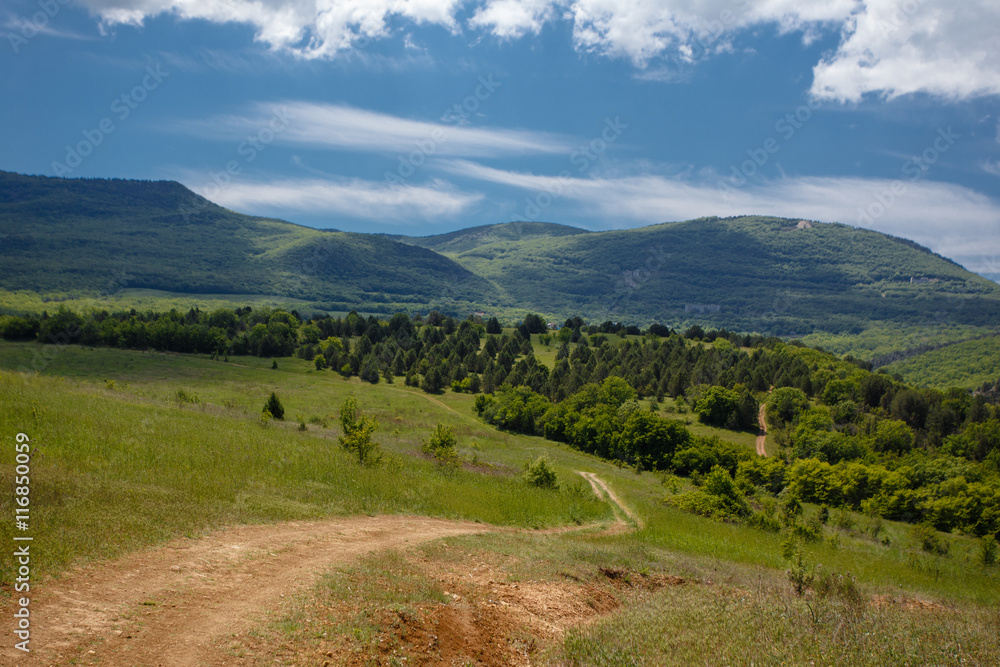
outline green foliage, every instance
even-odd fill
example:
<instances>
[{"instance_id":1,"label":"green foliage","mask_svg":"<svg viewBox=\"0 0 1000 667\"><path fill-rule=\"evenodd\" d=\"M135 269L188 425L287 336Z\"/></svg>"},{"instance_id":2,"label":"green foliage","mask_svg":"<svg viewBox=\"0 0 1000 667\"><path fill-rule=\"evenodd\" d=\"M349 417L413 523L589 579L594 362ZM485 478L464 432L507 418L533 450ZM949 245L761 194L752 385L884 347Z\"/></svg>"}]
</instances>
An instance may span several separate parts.
<instances>
[{"instance_id":1,"label":"green foliage","mask_svg":"<svg viewBox=\"0 0 1000 667\"><path fill-rule=\"evenodd\" d=\"M272 418L280 421L284 419L284 408L280 400L277 396L275 392L272 392L265 403L263 410L269 413Z\"/></svg>"},{"instance_id":2,"label":"green foliage","mask_svg":"<svg viewBox=\"0 0 1000 667\"><path fill-rule=\"evenodd\" d=\"M996 368L1000 368L1000 337L992 335L943 346L939 349L933 349L905 359L887 364L884 369L891 374L899 374L912 384L919 386L929 386L938 388L959 387L971 389L984 382L995 380Z\"/></svg>"},{"instance_id":3,"label":"green foliage","mask_svg":"<svg viewBox=\"0 0 1000 667\"><path fill-rule=\"evenodd\" d=\"M911 532L912 538L920 547L923 551L938 555L946 555L949 551L950 544L938 534L938 532L932 526L925 524L919 524L912 527Z\"/></svg>"},{"instance_id":4,"label":"green foliage","mask_svg":"<svg viewBox=\"0 0 1000 667\"><path fill-rule=\"evenodd\" d=\"M362 414L355 397L351 396L344 400L340 409L340 421L342 433L338 440L345 450L354 454L362 465L377 465L383 459L380 445L372 439L372 435L379 425L373 417Z\"/></svg>"},{"instance_id":5,"label":"green foliage","mask_svg":"<svg viewBox=\"0 0 1000 667\"><path fill-rule=\"evenodd\" d=\"M980 561L985 566L991 566L996 564L998 555L997 539L992 535L988 535L983 537L980 543Z\"/></svg>"},{"instance_id":6,"label":"green foliage","mask_svg":"<svg viewBox=\"0 0 1000 667\"><path fill-rule=\"evenodd\" d=\"M722 440L715 436L709 437L695 437L677 449L671 460L672 468L679 474L691 474L695 473L706 474L719 465L731 474L736 473L741 463L755 459L756 455L748 449L727 441Z\"/></svg>"},{"instance_id":7,"label":"green foliage","mask_svg":"<svg viewBox=\"0 0 1000 667\"><path fill-rule=\"evenodd\" d=\"M429 437L421 446L421 451L432 457L443 467L449 469L458 468L461 464L461 460L457 452L457 440L453 427L438 423Z\"/></svg>"},{"instance_id":8,"label":"green foliage","mask_svg":"<svg viewBox=\"0 0 1000 667\"><path fill-rule=\"evenodd\" d=\"M801 598L809 588L811 588L815 579L815 567L807 562L801 547L796 547L792 556L787 574L789 581L792 585L795 592Z\"/></svg>"},{"instance_id":9,"label":"green foliage","mask_svg":"<svg viewBox=\"0 0 1000 667\"><path fill-rule=\"evenodd\" d=\"M514 387L505 384L500 386L494 395L478 397L475 404L477 412L485 421L502 429L531 434L536 433L537 420L549 409L549 403L544 397L537 394L527 387Z\"/></svg>"},{"instance_id":10,"label":"green foliage","mask_svg":"<svg viewBox=\"0 0 1000 667\"><path fill-rule=\"evenodd\" d=\"M736 392L721 386L712 386L705 391L701 398L695 402L693 409L702 422L719 426L725 426L738 407L738 396Z\"/></svg>"},{"instance_id":11,"label":"green foliage","mask_svg":"<svg viewBox=\"0 0 1000 667\"><path fill-rule=\"evenodd\" d=\"M539 488L555 490L559 487L557 476L550 460L544 456L540 456L532 462L526 463L523 478L526 483Z\"/></svg>"},{"instance_id":12,"label":"green foliage","mask_svg":"<svg viewBox=\"0 0 1000 667\"><path fill-rule=\"evenodd\" d=\"M807 408L809 404L808 398L802 390L790 387L780 387L771 392L765 404L766 415L770 423L779 428L785 424L793 422L799 413Z\"/></svg>"},{"instance_id":13,"label":"green foliage","mask_svg":"<svg viewBox=\"0 0 1000 667\"><path fill-rule=\"evenodd\" d=\"M876 451L903 454L907 452L914 446L914 435L912 430L905 422L897 420L882 420L878 425L872 440L873 447Z\"/></svg>"},{"instance_id":14,"label":"green foliage","mask_svg":"<svg viewBox=\"0 0 1000 667\"><path fill-rule=\"evenodd\" d=\"M182 404L196 404L201 402L199 397L183 388L181 388L175 391L175 397L178 402Z\"/></svg>"}]
</instances>

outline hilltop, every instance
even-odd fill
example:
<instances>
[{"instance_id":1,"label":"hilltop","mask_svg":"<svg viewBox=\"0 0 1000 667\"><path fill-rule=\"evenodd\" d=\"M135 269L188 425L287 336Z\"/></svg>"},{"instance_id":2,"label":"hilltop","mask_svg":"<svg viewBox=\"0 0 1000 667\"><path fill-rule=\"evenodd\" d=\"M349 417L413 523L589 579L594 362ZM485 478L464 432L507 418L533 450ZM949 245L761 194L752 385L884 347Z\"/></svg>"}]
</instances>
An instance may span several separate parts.
<instances>
[{"instance_id":1,"label":"hilltop","mask_svg":"<svg viewBox=\"0 0 1000 667\"><path fill-rule=\"evenodd\" d=\"M507 300L550 313L580 313L592 319L671 323L697 321L736 329L796 336L816 331L859 332L876 320L916 325L934 320L978 326L993 326L1000 322L1000 286L910 241L851 226L756 216L728 218L706 218L618 231L590 232L554 225L511 223L422 239L401 239L435 249L498 286Z\"/></svg>"},{"instance_id":2,"label":"hilltop","mask_svg":"<svg viewBox=\"0 0 1000 667\"><path fill-rule=\"evenodd\" d=\"M376 235L322 231L279 220L243 215L212 204L176 182L49 178L0 173L0 289L60 296L111 294L125 287L195 294L273 295L307 300L327 309L351 308L357 305L420 308L431 302L456 309L471 304L492 304L488 282L438 253Z\"/></svg>"}]
</instances>

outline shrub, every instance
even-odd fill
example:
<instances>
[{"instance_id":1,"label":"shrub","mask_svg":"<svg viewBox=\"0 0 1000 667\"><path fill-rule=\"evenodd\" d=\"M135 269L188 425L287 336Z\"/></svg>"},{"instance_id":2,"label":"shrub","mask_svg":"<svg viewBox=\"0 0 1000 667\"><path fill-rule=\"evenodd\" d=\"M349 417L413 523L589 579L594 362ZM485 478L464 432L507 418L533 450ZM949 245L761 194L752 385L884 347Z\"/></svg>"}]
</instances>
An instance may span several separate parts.
<instances>
[{"instance_id":1,"label":"shrub","mask_svg":"<svg viewBox=\"0 0 1000 667\"><path fill-rule=\"evenodd\" d=\"M345 399L340 409L340 421L343 433L339 440L340 444L348 451L357 455L359 462L363 465L377 465L382 459L381 449L378 443L373 440L371 436L377 427L377 422L373 417L361 414L356 398L352 396Z\"/></svg>"},{"instance_id":2,"label":"shrub","mask_svg":"<svg viewBox=\"0 0 1000 667\"><path fill-rule=\"evenodd\" d=\"M438 423L428 439L421 447L421 451L431 456L444 467L455 468L460 464L460 458L456 451L457 439L451 427Z\"/></svg>"},{"instance_id":3,"label":"shrub","mask_svg":"<svg viewBox=\"0 0 1000 667\"><path fill-rule=\"evenodd\" d=\"M987 536L982 539L980 549L980 558L983 565L987 566L991 566L997 563L998 548L996 539L992 536Z\"/></svg>"},{"instance_id":4,"label":"shrub","mask_svg":"<svg viewBox=\"0 0 1000 667\"><path fill-rule=\"evenodd\" d=\"M526 464L523 478L526 483L540 488L549 489L558 489L557 475L548 458L544 456L541 456L533 462Z\"/></svg>"},{"instance_id":5,"label":"shrub","mask_svg":"<svg viewBox=\"0 0 1000 667\"><path fill-rule=\"evenodd\" d=\"M284 409L280 401L275 392L272 392L266 402L263 410L269 412L272 417L277 420L283 420L284 416Z\"/></svg>"},{"instance_id":6,"label":"shrub","mask_svg":"<svg viewBox=\"0 0 1000 667\"><path fill-rule=\"evenodd\" d=\"M792 584L795 591L798 596L803 596L806 590L812 587L815 578L814 567L808 564L800 547L796 547L790 562L790 567L787 573L789 580Z\"/></svg>"},{"instance_id":7,"label":"shrub","mask_svg":"<svg viewBox=\"0 0 1000 667\"><path fill-rule=\"evenodd\" d=\"M941 538L938 533L932 526L925 524L918 524L913 527L911 533L913 538L920 546L923 551L934 554L943 555L947 554L950 546L947 541Z\"/></svg>"},{"instance_id":8,"label":"shrub","mask_svg":"<svg viewBox=\"0 0 1000 667\"><path fill-rule=\"evenodd\" d=\"M190 404L196 404L200 402L200 398L198 396L188 392L182 388L177 390L175 395L177 400L181 403Z\"/></svg>"}]
</instances>

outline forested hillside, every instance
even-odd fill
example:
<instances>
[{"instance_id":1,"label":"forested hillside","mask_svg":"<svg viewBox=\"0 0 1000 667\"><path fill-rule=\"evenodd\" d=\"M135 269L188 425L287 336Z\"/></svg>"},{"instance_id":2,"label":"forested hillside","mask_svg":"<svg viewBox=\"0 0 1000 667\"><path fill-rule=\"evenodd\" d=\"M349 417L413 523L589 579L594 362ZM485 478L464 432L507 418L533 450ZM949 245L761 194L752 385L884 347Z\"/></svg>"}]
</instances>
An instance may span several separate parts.
<instances>
[{"instance_id":1,"label":"forested hillside","mask_svg":"<svg viewBox=\"0 0 1000 667\"><path fill-rule=\"evenodd\" d=\"M877 320L901 324L934 321L985 326L1000 325L1000 287L909 241L839 224L823 224L754 216L722 219L711 218L610 232L547 234L527 223L510 223L456 238L452 235L411 240L436 249L502 288L507 298L545 312L580 314L595 319L674 323L700 321L739 330L801 336L815 331L858 332Z\"/></svg>"},{"instance_id":2,"label":"forested hillside","mask_svg":"<svg viewBox=\"0 0 1000 667\"><path fill-rule=\"evenodd\" d=\"M958 388L941 391L916 388L861 364L775 338L693 328L682 333L657 325L644 332L612 323L589 325L581 318L569 318L557 332L549 332L542 318L531 314L518 327L504 331L497 320L455 319L433 311L426 319L401 313L382 320L350 313L346 318L306 317L278 310L242 308L236 311L148 313L129 312L77 314L65 309L42 317L0 317L0 336L8 339L210 354L215 359L246 355L304 358L315 368L377 384L400 379L429 393L452 392L478 394L474 408L485 421L505 430L545 437L626 466L688 476L715 475L715 483L672 501L691 511L777 530L795 518L776 519L774 503L746 504L758 487L783 500L808 501L980 536L1000 531L1000 411L992 383L976 393ZM765 460L727 437L698 435L683 421L661 414L660 404L670 401L676 414L690 413L719 434L756 430L761 403L779 452ZM44 357L37 366L20 370L44 370Z\"/></svg>"},{"instance_id":3,"label":"forested hillside","mask_svg":"<svg viewBox=\"0 0 1000 667\"><path fill-rule=\"evenodd\" d=\"M84 294L111 294L123 288L144 288L195 294L273 295L310 300L319 308L348 310L359 304L392 311L400 307L422 307L429 302L456 310L495 304L487 282L437 253L376 235L321 231L281 221L243 215L217 206L173 182L30 177L0 172L0 289L22 290L62 297Z\"/></svg>"}]
</instances>

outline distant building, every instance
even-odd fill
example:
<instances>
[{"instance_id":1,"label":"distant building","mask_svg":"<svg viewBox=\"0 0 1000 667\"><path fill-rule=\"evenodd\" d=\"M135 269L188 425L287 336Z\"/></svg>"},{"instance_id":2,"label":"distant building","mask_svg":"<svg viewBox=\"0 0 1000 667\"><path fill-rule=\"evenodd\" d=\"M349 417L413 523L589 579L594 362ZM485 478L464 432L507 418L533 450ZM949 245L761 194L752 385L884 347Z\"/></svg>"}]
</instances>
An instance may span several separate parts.
<instances>
[{"instance_id":1,"label":"distant building","mask_svg":"<svg viewBox=\"0 0 1000 667\"><path fill-rule=\"evenodd\" d=\"M715 313L720 311L720 306L717 304L687 304L685 307L685 312L690 313L694 312L703 314L706 313Z\"/></svg>"}]
</instances>

